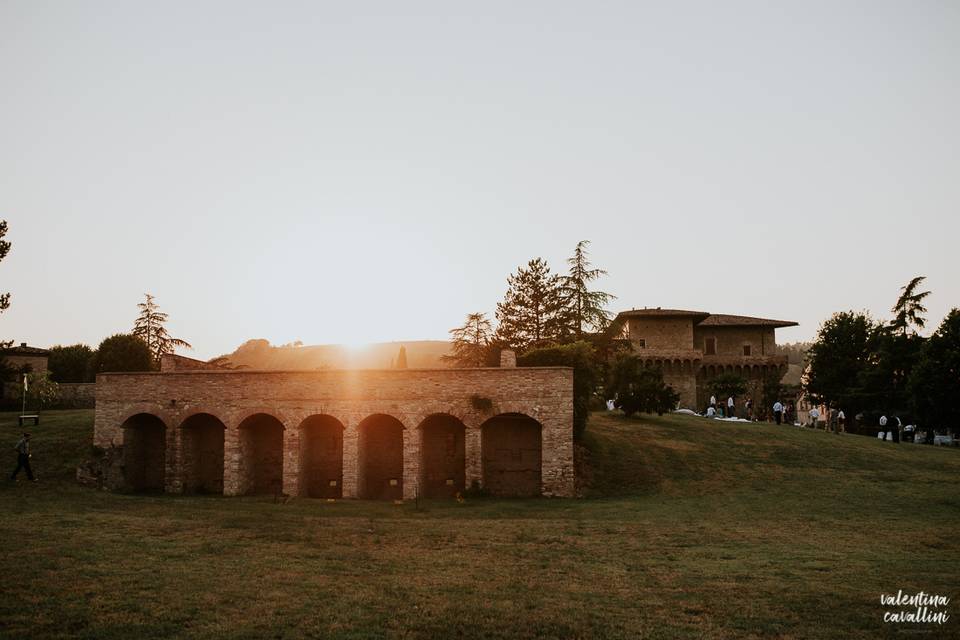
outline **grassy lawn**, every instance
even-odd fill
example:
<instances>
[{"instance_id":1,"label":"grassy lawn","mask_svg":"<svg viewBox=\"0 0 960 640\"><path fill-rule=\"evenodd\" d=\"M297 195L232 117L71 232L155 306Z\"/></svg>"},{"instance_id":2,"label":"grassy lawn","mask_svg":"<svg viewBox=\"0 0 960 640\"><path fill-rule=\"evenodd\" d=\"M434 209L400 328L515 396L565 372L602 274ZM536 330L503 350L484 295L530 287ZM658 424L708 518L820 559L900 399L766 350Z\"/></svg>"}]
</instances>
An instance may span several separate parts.
<instances>
[{"instance_id":1,"label":"grassy lawn","mask_svg":"<svg viewBox=\"0 0 960 640\"><path fill-rule=\"evenodd\" d=\"M589 426L584 460L586 500L480 500L397 505L370 502L295 500L283 506L270 499L116 495L79 487L72 480L76 464L86 456L92 434L92 411L63 411L44 414L42 426L32 428L35 468L42 482L0 485L0 570L0 635L7 637L162 638L166 637L235 638L460 638L687 638L768 637L799 638L960 637L960 604L949 604L950 621L945 626L884 624L880 593L927 591L960 599L960 451L768 425L724 423L683 416L628 418L594 415ZM16 414L0 414L0 440L10 472L15 464Z\"/></svg>"}]
</instances>

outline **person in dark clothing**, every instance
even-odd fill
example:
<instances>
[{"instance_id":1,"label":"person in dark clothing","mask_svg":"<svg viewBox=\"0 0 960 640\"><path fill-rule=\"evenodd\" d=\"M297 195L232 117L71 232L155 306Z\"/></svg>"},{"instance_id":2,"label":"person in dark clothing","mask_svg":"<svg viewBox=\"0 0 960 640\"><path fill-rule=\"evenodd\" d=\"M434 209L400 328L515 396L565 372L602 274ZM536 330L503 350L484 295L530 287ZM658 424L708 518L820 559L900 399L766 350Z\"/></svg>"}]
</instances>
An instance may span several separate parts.
<instances>
[{"instance_id":1,"label":"person in dark clothing","mask_svg":"<svg viewBox=\"0 0 960 640\"><path fill-rule=\"evenodd\" d=\"M18 455L18 463L10 478L11 481L15 481L17 476L21 469L25 470L27 477L30 481L36 482L30 466L30 433L23 433L23 436L15 447Z\"/></svg>"}]
</instances>

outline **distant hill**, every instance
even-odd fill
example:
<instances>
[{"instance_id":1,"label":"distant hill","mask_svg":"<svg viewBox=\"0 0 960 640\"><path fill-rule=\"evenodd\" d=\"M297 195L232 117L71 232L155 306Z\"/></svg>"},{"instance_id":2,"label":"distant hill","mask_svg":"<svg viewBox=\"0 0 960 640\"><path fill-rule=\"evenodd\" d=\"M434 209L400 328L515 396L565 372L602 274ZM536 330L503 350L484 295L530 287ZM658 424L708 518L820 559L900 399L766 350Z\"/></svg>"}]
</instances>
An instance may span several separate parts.
<instances>
[{"instance_id":1,"label":"distant hill","mask_svg":"<svg viewBox=\"0 0 960 640\"><path fill-rule=\"evenodd\" d=\"M336 369L388 369L396 359L401 346L405 347L408 368L443 368L451 366L440 357L450 352L450 343L446 341L406 341L375 343L358 347L339 345L316 345L306 346L299 343L275 346L264 339L254 339L244 343L233 352L221 357L232 366L255 369L299 370Z\"/></svg>"}]
</instances>

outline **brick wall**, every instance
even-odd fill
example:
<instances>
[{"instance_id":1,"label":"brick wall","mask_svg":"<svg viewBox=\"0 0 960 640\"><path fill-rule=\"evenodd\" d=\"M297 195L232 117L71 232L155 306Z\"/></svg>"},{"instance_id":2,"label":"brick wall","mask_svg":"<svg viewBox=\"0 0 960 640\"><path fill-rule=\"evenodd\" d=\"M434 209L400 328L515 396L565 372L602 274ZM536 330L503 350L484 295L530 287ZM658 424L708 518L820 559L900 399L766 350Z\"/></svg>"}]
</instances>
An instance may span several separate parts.
<instances>
[{"instance_id":1,"label":"brick wall","mask_svg":"<svg viewBox=\"0 0 960 640\"><path fill-rule=\"evenodd\" d=\"M736 326L724 327L707 326L694 329L693 339L695 348L704 351L705 338L712 337L716 339L716 355L724 357L742 357L744 344L751 344L751 357L758 357L763 355L772 356L776 354L775 336L774 329L769 327Z\"/></svg>"},{"instance_id":2,"label":"brick wall","mask_svg":"<svg viewBox=\"0 0 960 640\"><path fill-rule=\"evenodd\" d=\"M482 481L481 426L496 414L521 413L536 419L541 426L541 494L572 497L574 489L572 426L572 369L561 367L491 369L328 371L308 372L192 371L157 373L100 374L97 379L94 443L101 447L124 444L124 421L140 412L158 416L166 425L166 491L177 492L184 490L184 449L180 426L189 416L204 413L214 416L225 426L223 488L226 495L237 495L251 488L245 471L251 439L240 436L239 425L251 415L264 414L275 417L283 425L282 486L285 493L300 495L307 483L301 483L300 425L311 415L331 415L343 425L343 497L356 497L361 489L358 459L360 452L359 424L375 413L393 416L403 425L402 451L403 465L402 489L404 498L416 497L421 479L419 426L432 414L449 414L464 424L465 485ZM495 408L489 414L476 411L470 397L490 398Z\"/></svg>"},{"instance_id":3,"label":"brick wall","mask_svg":"<svg viewBox=\"0 0 960 640\"><path fill-rule=\"evenodd\" d=\"M629 319L629 330L630 340L636 345L638 340L643 339L647 349L656 350L687 350L692 348L694 337L693 321L690 317L680 318L667 318L641 317ZM637 353L642 355L642 350Z\"/></svg>"}]
</instances>

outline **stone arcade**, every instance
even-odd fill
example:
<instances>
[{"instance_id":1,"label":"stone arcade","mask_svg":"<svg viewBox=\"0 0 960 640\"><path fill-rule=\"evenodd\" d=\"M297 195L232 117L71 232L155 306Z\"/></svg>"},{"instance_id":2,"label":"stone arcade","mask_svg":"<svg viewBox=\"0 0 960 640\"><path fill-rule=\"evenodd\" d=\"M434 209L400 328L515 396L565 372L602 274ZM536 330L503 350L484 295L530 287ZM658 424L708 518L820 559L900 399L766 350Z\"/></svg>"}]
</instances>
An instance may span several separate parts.
<instances>
[{"instance_id":1,"label":"stone arcade","mask_svg":"<svg viewBox=\"0 0 960 640\"><path fill-rule=\"evenodd\" d=\"M448 497L477 483L496 496L573 496L574 488L572 425L572 369L561 367L526 368L286 371L212 370L200 362L174 356L165 359L160 373L108 373L97 375L94 445L113 452L119 468L106 476L109 487L182 493L202 492L228 495L277 494L324 498L410 499L416 497Z\"/></svg>"}]
</instances>

